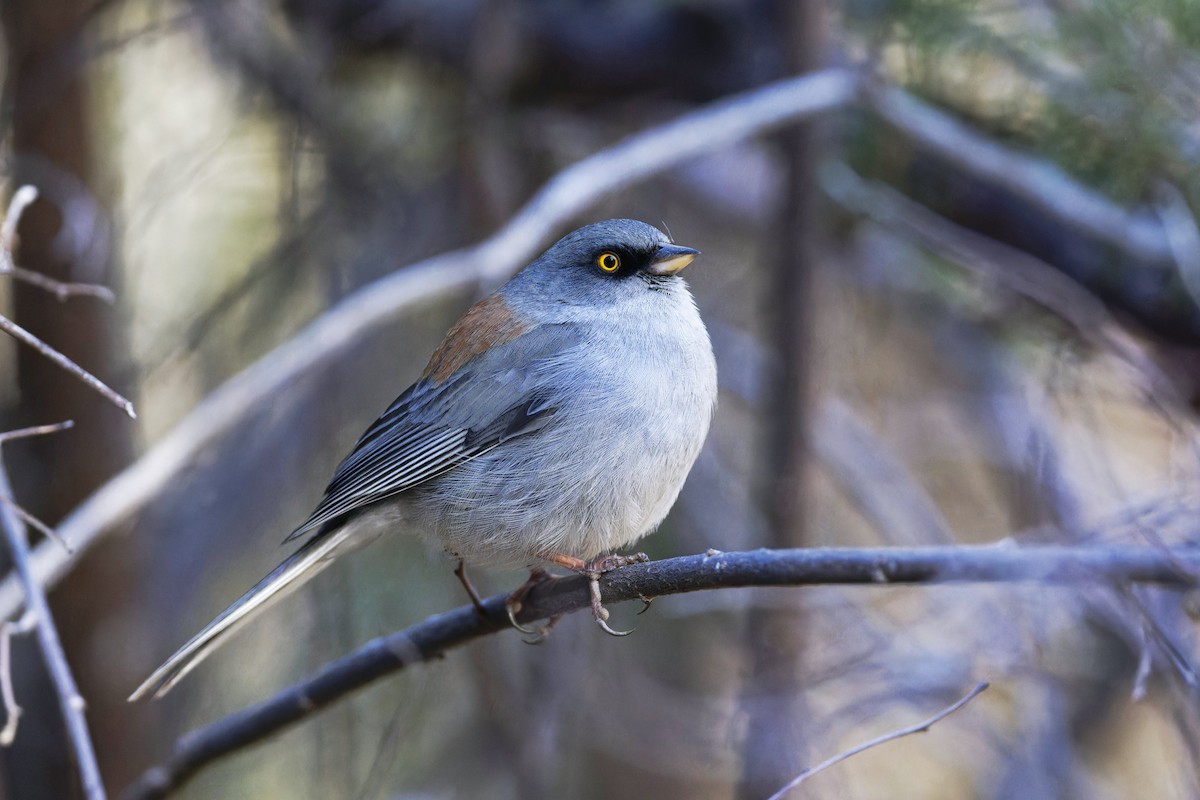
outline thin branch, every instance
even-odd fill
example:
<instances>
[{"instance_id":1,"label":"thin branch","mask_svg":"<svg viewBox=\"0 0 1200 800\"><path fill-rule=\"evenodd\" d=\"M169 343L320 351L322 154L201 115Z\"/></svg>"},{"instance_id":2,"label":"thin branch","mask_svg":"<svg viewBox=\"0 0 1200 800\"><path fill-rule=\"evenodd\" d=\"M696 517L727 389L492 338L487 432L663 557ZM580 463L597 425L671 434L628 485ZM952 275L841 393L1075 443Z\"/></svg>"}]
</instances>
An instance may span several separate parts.
<instances>
[{"instance_id":1,"label":"thin branch","mask_svg":"<svg viewBox=\"0 0 1200 800\"><path fill-rule=\"evenodd\" d=\"M38 193L36 187L26 185L21 187L13 194L2 224L0 224L0 248L11 263L11 255L15 239L16 229L21 217L30 204L36 200Z\"/></svg>"},{"instance_id":2,"label":"thin branch","mask_svg":"<svg viewBox=\"0 0 1200 800\"><path fill-rule=\"evenodd\" d=\"M115 294L107 287L95 284L58 281L36 272L12 265L10 256L5 255L0 267L0 275L7 274L14 279L34 286L55 295L60 302L75 296L91 296L109 304L115 303Z\"/></svg>"},{"instance_id":3,"label":"thin branch","mask_svg":"<svg viewBox=\"0 0 1200 800\"><path fill-rule=\"evenodd\" d=\"M48 672L55 687L61 712L78 767L85 796L90 800L103 800L106 796L84 714L85 704L79 692L64 653L43 588L36 578L30 566L30 552L24 525L9 503L0 503L0 523L25 593L27 608L35 623L37 637ZM0 459L0 497L12 501L12 491L2 459Z\"/></svg>"},{"instance_id":4,"label":"thin branch","mask_svg":"<svg viewBox=\"0 0 1200 800\"><path fill-rule=\"evenodd\" d=\"M57 543L69 555L74 553L73 547L52 528L38 519L10 498L0 495L0 502L9 505L26 523L40 532L49 539ZM18 439L46 435L72 428L74 424L74 420L66 420L58 423L24 428L0 433L0 445Z\"/></svg>"},{"instance_id":5,"label":"thin branch","mask_svg":"<svg viewBox=\"0 0 1200 800\"><path fill-rule=\"evenodd\" d=\"M72 428L74 425L74 420L67 420L57 423L23 428L0 433L0 445L4 444L10 441L37 436L47 435Z\"/></svg>"},{"instance_id":6,"label":"thin branch","mask_svg":"<svg viewBox=\"0 0 1200 800\"><path fill-rule=\"evenodd\" d=\"M12 252L17 225L24 210L38 197L35 187L26 185L21 187L13 196L0 229L0 274L8 274L52 292L62 299L73 294L89 293L103 297L108 290L98 287L86 287L80 284L67 284L15 267ZM78 378L126 413L132 418L136 418L133 404L69 358L4 316L0 316L0 329L36 350L46 358Z\"/></svg>"},{"instance_id":7,"label":"thin branch","mask_svg":"<svg viewBox=\"0 0 1200 800\"><path fill-rule=\"evenodd\" d=\"M1200 564L1200 547L1178 548L1169 555L1156 549L1129 546L1097 548L984 546L961 546L916 548L813 548L723 553L718 551L624 567L603 575L600 583L606 603L718 588L834 584L884 585L972 581L981 582L1097 583L1100 579L1189 587L1197 584L1191 574ZM511 626L505 610L506 594L484 599L485 617L469 605L431 617L407 629L370 641L354 652L325 666L319 673L263 701L183 736L169 760L145 772L126 794L132 800L166 797L207 764L277 733L381 677L440 656L452 649ZM589 607L588 579L572 575L539 584L525 599L517 621L524 624Z\"/></svg>"},{"instance_id":8,"label":"thin branch","mask_svg":"<svg viewBox=\"0 0 1200 800\"><path fill-rule=\"evenodd\" d=\"M34 618L27 612L20 621L0 623L0 694L2 698L6 716L4 728L0 731L0 747L7 747L13 743L23 711L17 702L11 676L11 640L13 636L25 634L35 629Z\"/></svg>"},{"instance_id":9,"label":"thin branch","mask_svg":"<svg viewBox=\"0 0 1200 800\"><path fill-rule=\"evenodd\" d=\"M136 418L133 404L128 400L78 365L72 360L7 318L0 316L0 329L35 349L46 358L78 378L132 418Z\"/></svg>"},{"instance_id":10,"label":"thin branch","mask_svg":"<svg viewBox=\"0 0 1200 800\"><path fill-rule=\"evenodd\" d=\"M863 743L802 772L776 793L770 796L767 800L781 800L788 793L812 776L847 759L874 747L913 734L927 732L934 725L963 707L989 687L989 682L980 682L965 696L925 721L889 733Z\"/></svg>"},{"instance_id":11,"label":"thin branch","mask_svg":"<svg viewBox=\"0 0 1200 800\"><path fill-rule=\"evenodd\" d=\"M28 526L33 528L47 538L61 546L69 554L73 554L74 550L68 542L60 537L55 530L10 498L0 495L0 503L9 506Z\"/></svg>"},{"instance_id":12,"label":"thin branch","mask_svg":"<svg viewBox=\"0 0 1200 800\"><path fill-rule=\"evenodd\" d=\"M61 301L77 295L88 295L96 297L110 304L116 300L114 294L106 287L91 284L62 282L33 271L16 266L12 253L17 225L26 208L36 199L38 193L35 187L26 184L16 191L11 200L3 223L0 227L0 275L9 275L15 279L29 284L53 294Z\"/></svg>"}]
</instances>

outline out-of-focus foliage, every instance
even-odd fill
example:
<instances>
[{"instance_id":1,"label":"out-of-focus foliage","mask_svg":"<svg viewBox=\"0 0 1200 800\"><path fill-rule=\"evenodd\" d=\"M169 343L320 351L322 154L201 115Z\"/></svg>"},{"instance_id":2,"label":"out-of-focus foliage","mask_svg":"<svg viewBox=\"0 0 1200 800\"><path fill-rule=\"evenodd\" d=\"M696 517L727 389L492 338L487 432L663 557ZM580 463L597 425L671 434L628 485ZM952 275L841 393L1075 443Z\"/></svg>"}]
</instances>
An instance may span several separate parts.
<instances>
[{"instance_id":1,"label":"out-of-focus foliage","mask_svg":"<svg viewBox=\"0 0 1200 800\"><path fill-rule=\"evenodd\" d=\"M1166 178L1183 184L1196 200L1200 146L1200 61L1197 53L1195 8L1185 0L1137 3L1114 0L1087 0L1068 4L1011 2L1007 0L914 0L910 2L850 3L846 10L847 28L859 37L858 46L877 52L887 73L917 91L957 109L1001 137L1046 156L1095 187L1126 203L1152 198L1155 181Z\"/></svg>"}]
</instances>

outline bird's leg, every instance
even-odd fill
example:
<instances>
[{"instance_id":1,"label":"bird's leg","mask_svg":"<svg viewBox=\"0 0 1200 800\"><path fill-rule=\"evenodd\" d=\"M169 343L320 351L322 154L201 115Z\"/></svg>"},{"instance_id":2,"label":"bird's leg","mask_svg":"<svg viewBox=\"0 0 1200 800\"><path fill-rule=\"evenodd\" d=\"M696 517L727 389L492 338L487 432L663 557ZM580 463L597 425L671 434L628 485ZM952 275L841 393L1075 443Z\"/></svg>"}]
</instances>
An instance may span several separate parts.
<instances>
[{"instance_id":1,"label":"bird's leg","mask_svg":"<svg viewBox=\"0 0 1200 800\"><path fill-rule=\"evenodd\" d=\"M517 621L516 615L521 610L523 600L534 587L548 580L550 576L547 571L539 567L531 568L529 579L509 595L506 601L506 609L511 625L520 632L533 636L535 638L522 640L529 644L537 644L544 640L561 616L561 614L554 615L542 626L534 627L524 626Z\"/></svg>"},{"instance_id":2,"label":"bird's leg","mask_svg":"<svg viewBox=\"0 0 1200 800\"><path fill-rule=\"evenodd\" d=\"M458 558L454 573L458 578L466 591L479 616L486 619L487 615L479 595L466 573L464 558Z\"/></svg>"},{"instance_id":3,"label":"bird's leg","mask_svg":"<svg viewBox=\"0 0 1200 800\"><path fill-rule=\"evenodd\" d=\"M649 558L643 552L630 555L604 555L588 561L560 554L551 554L547 559L584 575L589 578L590 603L595 622L607 633L614 636L625 636L633 631L616 631L608 625L609 612L603 607L599 583L599 579L604 573L630 564L647 562Z\"/></svg>"}]
</instances>

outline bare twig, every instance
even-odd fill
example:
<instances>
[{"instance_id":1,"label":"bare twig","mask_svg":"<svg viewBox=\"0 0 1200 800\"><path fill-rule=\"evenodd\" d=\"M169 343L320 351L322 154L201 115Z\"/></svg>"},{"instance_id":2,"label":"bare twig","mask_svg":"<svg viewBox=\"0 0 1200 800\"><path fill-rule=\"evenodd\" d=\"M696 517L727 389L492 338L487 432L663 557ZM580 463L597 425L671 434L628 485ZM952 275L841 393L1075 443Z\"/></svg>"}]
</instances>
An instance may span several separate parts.
<instances>
[{"instance_id":1,"label":"bare twig","mask_svg":"<svg viewBox=\"0 0 1200 800\"><path fill-rule=\"evenodd\" d=\"M8 431L0 433L0 445L14 440L50 434L69 429L74 426L73 420L67 420L58 423L36 426Z\"/></svg>"},{"instance_id":2,"label":"bare twig","mask_svg":"<svg viewBox=\"0 0 1200 800\"><path fill-rule=\"evenodd\" d=\"M13 196L0 229L0 274L9 274L54 293L62 299L73 294L87 293L104 297L108 290L98 287L62 283L16 267L13 260L12 251L16 228L23 212L38 195L33 186L23 186ZM46 358L77 377L131 417L136 418L132 403L66 356L20 326L5 317L0 315L0 329L36 350Z\"/></svg>"},{"instance_id":3,"label":"bare twig","mask_svg":"<svg viewBox=\"0 0 1200 800\"><path fill-rule=\"evenodd\" d=\"M917 548L815 548L703 554L628 566L608 573L601 578L602 593L607 603L717 588L835 584L889 585L962 581L992 582L1093 583L1101 579L1190 587L1196 583L1189 572L1200 565L1200 548L1178 548L1170 555L1145 547L1108 547L1104 548L965 546ZM510 627L503 594L484 599L482 617L472 604L437 615L409 628L369 642L352 653L325 666L319 673L261 702L182 737L168 761L147 771L126 794L132 800L166 797L207 764L271 736L374 681L412 665L437 658L449 650ZM589 607L589 582L584 575L549 580L533 589L524 600L516 621L524 624Z\"/></svg>"},{"instance_id":4,"label":"bare twig","mask_svg":"<svg viewBox=\"0 0 1200 800\"><path fill-rule=\"evenodd\" d=\"M0 623L0 698L2 698L6 716L4 727L0 732L0 747L7 747L13 743L23 711L17 702L12 681L11 668L11 640L13 636L28 633L34 629L33 615L27 612L19 621Z\"/></svg>"},{"instance_id":5,"label":"bare twig","mask_svg":"<svg viewBox=\"0 0 1200 800\"><path fill-rule=\"evenodd\" d=\"M22 187L12 196L3 224L0 228L0 275L9 275L15 279L37 287L53 294L62 302L72 296L83 295L92 296L111 304L115 301L115 296L107 287L91 284L62 282L33 271L20 268L14 262L12 251L15 238L16 227L23 212L37 198L37 191L35 187L27 185Z\"/></svg>"},{"instance_id":6,"label":"bare twig","mask_svg":"<svg viewBox=\"0 0 1200 800\"><path fill-rule=\"evenodd\" d=\"M858 745L798 774L794 779L767 800L780 800L789 792L814 775L845 760L876 746L913 734L927 732L932 726L960 709L989 687L989 682L980 682L968 694L925 721L891 732Z\"/></svg>"},{"instance_id":7,"label":"bare twig","mask_svg":"<svg viewBox=\"0 0 1200 800\"><path fill-rule=\"evenodd\" d=\"M21 217L30 204L36 200L38 193L35 187L26 185L19 188L12 197L2 224L0 224L0 247L11 264L11 255L15 238L16 229Z\"/></svg>"},{"instance_id":8,"label":"bare twig","mask_svg":"<svg viewBox=\"0 0 1200 800\"><path fill-rule=\"evenodd\" d=\"M90 296L110 304L115 303L115 295L109 288L99 285L86 283L64 282L53 279L34 271L21 268L10 264L0 266L0 274L8 274L14 279L34 286L55 295L58 300L64 301L74 296ZM7 262L11 260L7 257L3 260Z\"/></svg>"},{"instance_id":9,"label":"bare twig","mask_svg":"<svg viewBox=\"0 0 1200 800\"><path fill-rule=\"evenodd\" d=\"M0 495L0 502L7 504L29 525L57 544L65 550L68 555L73 554L74 548L52 528L38 519L10 498ZM18 439L51 434L57 432L68 429L74 426L73 420L67 420L60 423L29 427L0 433L0 445Z\"/></svg>"},{"instance_id":10,"label":"bare twig","mask_svg":"<svg viewBox=\"0 0 1200 800\"><path fill-rule=\"evenodd\" d=\"M0 316L0 329L35 349L46 358L78 378L132 418L137 418L132 403L64 355L7 318Z\"/></svg>"},{"instance_id":11,"label":"bare twig","mask_svg":"<svg viewBox=\"0 0 1200 800\"><path fill-rule=\"evenodd\" d=\"M84 714L85 704L77 688L51 615L44 591L30 567L30 553L24 525L10 503L0 503L0 526L9 546L14 564L23 586L28 612L32 615L40 648L49 674L57 692L60 709L79 770L85 796L90 800L103 800L106 796ZM0 458L0 496L11 502L12 493L7 474Z\"/></svg>"},{"instance_id":12,"label":"bare twig","mask_svg":"<svg viewBox=\"0 0 1200 800\"><path fill-rule=\"evenodd\" d=\"M0 502L10 507L26 524L39 532L44 536L60 545L69 555L75 551L66 540L62 539L54 529L39 519L9 497L0 496Z\"/></svg>"}]
</instances>

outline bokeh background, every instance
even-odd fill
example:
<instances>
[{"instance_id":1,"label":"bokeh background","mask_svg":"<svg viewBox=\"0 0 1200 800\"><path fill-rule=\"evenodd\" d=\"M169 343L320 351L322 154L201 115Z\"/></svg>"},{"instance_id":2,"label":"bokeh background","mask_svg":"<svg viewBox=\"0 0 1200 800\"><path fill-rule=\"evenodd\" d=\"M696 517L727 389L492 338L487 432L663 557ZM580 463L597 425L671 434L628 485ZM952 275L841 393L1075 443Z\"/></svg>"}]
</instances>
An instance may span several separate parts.
<instances>
[{"instance_id":1,"label":"bokeh background","mask_svg":"<svg viewBox=\"0 0 1200 800\"><path fill-rule=\"evenodd\" d=\"M1195 429L1200 249L1190 209L1200 202L1200 8L1188 0L566 0L209 0L8 0L3 5L3 179L42 190L20 227L19 264L51 275L112 286L115 306L80 297L65 303L0 278L0 309L133 398L141 415L135 424L29 351L0 340L0 419L3 428L75 418L74 431L4 449L20 503L52 524L180 424L203 398L354 291L423 258L479 241L502 226L546 179L579 158L700 106L812 68L857 67L962 121L984 142L1035 158L1175 244L1169 258L1149 258L1101 239L971 168L868 111L849 108L700 157L598 201L572 223L625 215L659 225L705 254L687 272L716 348L723 393L710 439L671 518L643 547L653 557L777 546L1057 542L1171 544L1194 540L1198 469ZM660 599L625 640L602 636L584 614L565 619L541 647L503 633L374 685L290 731L206 770L178 795L187 798L764 798L804 766L939 709L985 678L993 689L928 733L875 749L805 783L794 798L1191 798L1200 796L1194 596L1099 582L1063 588L1032 584L731 590ZM335 365L311 371L206 450L149 505L84 556L50 597L85 698L106 784L116 795L188 730L265 697L369 639L464 602L449 559L402 535L338 563L231 643L163 701L129 706L123 699L155 665L283 557L278 542L310 511L331 471L362 430L417 374L446 329L478 294L471 290L446 294L361 340ZM71 798L79 792L53 697L32 640L14 643L16 693L26 711L15 744L0 753L0 797ZM507 591L522 574L476 572L481 589ZM619 606L613 624L632 626L635 608Z\"/></svg>"}]
</instances>

